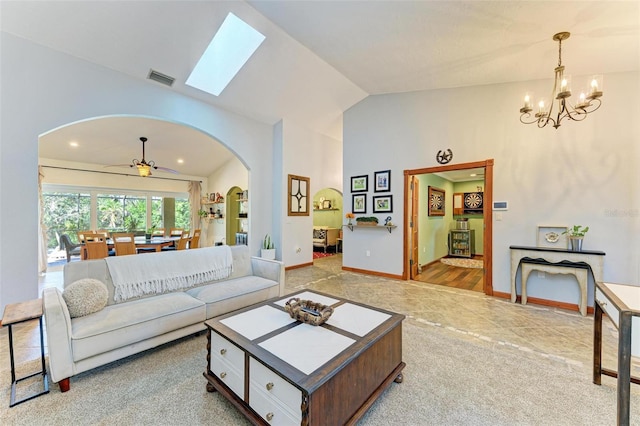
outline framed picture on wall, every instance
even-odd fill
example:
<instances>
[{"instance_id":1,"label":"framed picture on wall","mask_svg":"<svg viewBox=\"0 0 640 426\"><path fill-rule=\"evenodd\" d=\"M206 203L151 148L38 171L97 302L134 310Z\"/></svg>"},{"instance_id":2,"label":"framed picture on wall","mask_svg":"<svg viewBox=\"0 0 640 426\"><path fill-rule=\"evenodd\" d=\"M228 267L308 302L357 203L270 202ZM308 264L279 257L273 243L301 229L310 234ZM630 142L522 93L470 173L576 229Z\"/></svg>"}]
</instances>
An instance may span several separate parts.
<instances>
[{"instance_id":1,"label":"framed picture on wall","mask_svg":"<svg viewBox=\"0 0 640 426\"><path fill-rule=\"evenodd\" d=\"M442 189L430 186L428 188L428 216L445 216L445 191Z\"/></svg>"},{"instance_id":2,"label":"framed picture on wall","mask_svg":"<svg viewBox=\"0 0 640 426\"><path fill-rule=\"evenodd\" d=\"M392 206L392 195L387 195L383 196L373 196L373 213L385 213L393 211Z\"/></svg>"},{"instance_id":3,"label":"framed picture on wall","mask_svg":"<svg viewBox=\"0 0 640 426\"><path fill-rule=\"evenodd\" d=\"M358 194L352 196L352 209L353 213L366 213L366 194Z\"/></svg>"},{"instance_id":4,"label":"framed picture on wall","mask_svg":"<svg viewBox=\"0 0 640 426\"><path fill-rule=\"evenodd\" d=\"M352 193L359 192L367 192L368 190L368 175L360 175L362 176L357 176L351 177L351 191Z\"/></svg>"},{"instance_id":5,"label":"framed picture on wall","mask_svg":"<svg viewBox=\"0 0 640 426\"><path fill-rule=\"evenodd\" d=\"M374 172L374 192L386 192L390 191L390 169L385 171Z\"/></svg>"}]
</instances>

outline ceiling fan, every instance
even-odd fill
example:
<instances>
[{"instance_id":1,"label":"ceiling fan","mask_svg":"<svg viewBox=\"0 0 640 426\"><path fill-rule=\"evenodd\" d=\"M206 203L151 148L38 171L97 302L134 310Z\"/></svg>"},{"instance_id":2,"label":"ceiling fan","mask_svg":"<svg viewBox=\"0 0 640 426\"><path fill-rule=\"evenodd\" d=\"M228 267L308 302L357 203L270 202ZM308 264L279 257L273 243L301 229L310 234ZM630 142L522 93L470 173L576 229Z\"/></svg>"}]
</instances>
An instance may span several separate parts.
<instances>
[{"instance_id":1,"label":"ceiling fan","mask_svg":"<svg viewBox=\"0 0 640 426\"><path fill-rule=\"evenodd\" d=\"M156 166L154 160L148 161L145 160L145 143L149 140L145 137L141 137L139 138L142 143L142 160L133 159L131 164L127 164L111 166L106 167L119 167L128 166L132 168L136 167L140 177L147 177L152 175L151 170L158 170L175 174L179 174L179 172L175 170L168 168L164 167Z\"/></svg>"}]
</instances>

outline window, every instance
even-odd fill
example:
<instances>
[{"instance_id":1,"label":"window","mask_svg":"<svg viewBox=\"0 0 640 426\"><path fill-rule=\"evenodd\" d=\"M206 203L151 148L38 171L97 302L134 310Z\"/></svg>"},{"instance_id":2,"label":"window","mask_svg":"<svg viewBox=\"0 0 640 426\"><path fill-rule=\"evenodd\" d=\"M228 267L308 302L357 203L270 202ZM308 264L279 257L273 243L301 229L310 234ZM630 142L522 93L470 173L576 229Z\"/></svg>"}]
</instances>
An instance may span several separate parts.
<instances>
[{"instance_id":1,"label":"window","mask_svg":"<svg viewBox=\"0 0 640 426\"><path fill-rule=\"evenodd\" d=\"M211 94L218 96L235 76L262 43L265 37L249 25L231 13L229 13L198 62L188 78L186 84Z\"/></svg>"},{"instance_id":2,"label":"window","mask_svg":"<svg viewBox=\"0 0 640 426\"><path fill-rule=\"evenodd\" d=\"M76 241L78 230L90 229L90 213L91 199L90 194L86 193L49 192L43 194L44 219L44 223L47 228L48 249L53 249L57 247L59 235L64 234L68 234L73 241Z\"/></svg>"},{"instance_id":3,"label":"window","mask_svg":"<svg viewBox=\"0 0 640 426\"><path fill-rule=\"evenodd\" d=\"M182 228L186 230L190 228L191 219L190 206L189 202L187 198L175 198L175 227Z\"/></svg>"},{"instance_id":4,"label":"window","mask_svg":"<svg viewBox=\"0 0 640 426\"><path fill-rule=\"evenodd\" d=\"M123 193L119 191L110 192L103 190L64 187L55 185L45 185L43 189L43 197L44 223L47 228L47 243L48 249L53 250L59 245L59 235L67 233L73 242L77 242L77 232L81 230L100 230L104 229L110 232L133 232L140 235L153 226L160 228L174 226L189 229L191 217L190 206L187 198L183 193L165 194ZM165 225L165 199L171 199L172 203L167 205L172 207L175 199L175 223L171 218Z\"/></svg>"},{"instance_id":5,"label":"window","mask_svg":"<svg viewBox=\"0 0 640 426\"><path fill-rule=\"evenodd\" d=\"M146 205L147 201L146 196L130 195L97 194L97 229L105 229L110 232L119 231L135 232L139 231L143 231L147 228L146 224L147 210Z\"/></svg>"}]
</instances>

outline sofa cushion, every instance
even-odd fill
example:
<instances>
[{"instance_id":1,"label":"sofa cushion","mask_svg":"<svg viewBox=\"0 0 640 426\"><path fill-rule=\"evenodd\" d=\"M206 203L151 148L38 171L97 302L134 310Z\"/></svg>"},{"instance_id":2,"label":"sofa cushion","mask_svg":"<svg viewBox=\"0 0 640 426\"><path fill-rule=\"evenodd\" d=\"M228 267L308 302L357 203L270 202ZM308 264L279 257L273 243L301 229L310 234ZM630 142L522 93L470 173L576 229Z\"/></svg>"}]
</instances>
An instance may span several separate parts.
<instances>
[{"instance_id":1,"label":"sofa cushion","mask_svg":"<svg viewBox=\"0 0 640 426\"><path fill-rule=\"evenodd\" d=\"M182 292L175 292L108 306L99 312L72 320L72 344L74 361L80 360L173 331L206 320L206 307L204 303Z\"/></svg>"},{"instance_id":2,"label":"sofa cushion","mask_svg":"<svg viewBox=\"0 0 640 426\"><path fill-rule=\"evenodd\" d=\"M108 297L108 290L104 283L99 280L88 278L75 281L64 289L62 296L67 306L71 318L82 317L100 311L107 305Z\"/></svg>"},{"instance_id":3,"label":"sofa cushion","mask_svg":"<svg viewBox=\"0 0 640 426\"><path fill-rule=\"evenodd\" d=\"M186 291L187 294L207 304L207 319L222 313L211 312L210 307L214 303L243 296L269 288L274 287L279 291L279 283L275 281L256 276L247 276L239 278L223 281L215 282L209 285L195 288Z\"/></svg>"},{"instance_id":4,"label":"sofa cushion","mask_svg":"<svg viewBox=\"0 0 640 426\"><path fill-rule=\"evenodd\" d=\"M231 247L233 262L233 270L231 276L228 278L237 278L252 275L253 273L251 261L251 253L249 247L245 245L236 245Z\"/></svg>"}]
</instances>

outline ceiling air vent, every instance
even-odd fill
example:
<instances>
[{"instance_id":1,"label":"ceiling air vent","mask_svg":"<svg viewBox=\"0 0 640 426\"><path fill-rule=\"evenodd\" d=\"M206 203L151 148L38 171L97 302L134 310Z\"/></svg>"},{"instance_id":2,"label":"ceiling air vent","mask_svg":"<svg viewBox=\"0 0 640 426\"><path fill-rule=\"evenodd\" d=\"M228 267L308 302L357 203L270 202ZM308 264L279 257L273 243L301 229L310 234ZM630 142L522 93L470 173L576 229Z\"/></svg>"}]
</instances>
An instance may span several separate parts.
<instances>
[{"instance_id":1,"label":"ceiling air vent","mask_svg":"<svg viewBox=\"0 0 640 426\"><path fill-rule=\"evenodd\" d=\"M151 69L147 78L168 86L172 86L175 80L175 78L169 76L161 73L152 69Z\"/></svg>"}]
</instances>

